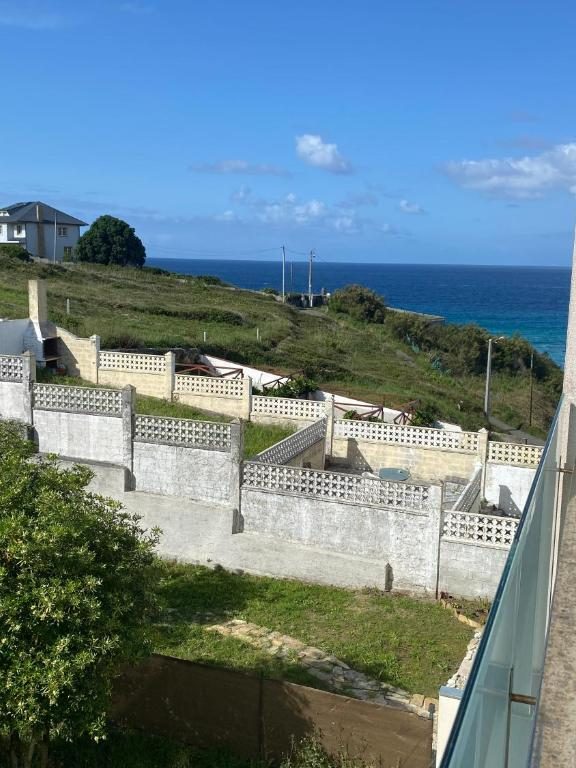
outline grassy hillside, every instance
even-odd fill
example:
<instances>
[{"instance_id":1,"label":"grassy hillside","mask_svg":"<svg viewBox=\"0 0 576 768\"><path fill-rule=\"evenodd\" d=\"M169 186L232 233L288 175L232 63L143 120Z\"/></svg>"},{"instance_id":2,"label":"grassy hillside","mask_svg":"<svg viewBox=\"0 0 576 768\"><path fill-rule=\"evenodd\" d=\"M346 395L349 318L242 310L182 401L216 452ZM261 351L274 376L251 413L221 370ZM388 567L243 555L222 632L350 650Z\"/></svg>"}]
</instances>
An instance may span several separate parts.
<instances>
[{"instance_id":1,"label":"grassy hillside","mask_svg":"<svg viewBox=\"0 0 576 768\"><path fill-rule=\"evenodd\" d=\"M396 408L418 398L436 405L442 418L475 429L483 425L482 413L486 334L478 329L462 330L455 326L441 326L429 330L413 317L388 312L384 324L369 324L323 310L301 311L279 303L273 296L212 284L206 280L149 269L140 270L89 265L55 266L28 264L4 257L0 259L0 316L16 318L27 316L27 279L37 277L47 279L51 320L81 336L100 334L103 348L148 346L160 348L175 347L196 348L240 362L250 363L281 374L304 370L325 389ZM529 404L529 376L526 365L527 343L504 342L500 352L496 352L492 387L494 415L514 426L527 428ZM557 403L561 372L547 357L536 353L533 420L535 434L545 433ZM66 298L71 300L71 315L65 314Z\"/></svg>"}]
</instances>

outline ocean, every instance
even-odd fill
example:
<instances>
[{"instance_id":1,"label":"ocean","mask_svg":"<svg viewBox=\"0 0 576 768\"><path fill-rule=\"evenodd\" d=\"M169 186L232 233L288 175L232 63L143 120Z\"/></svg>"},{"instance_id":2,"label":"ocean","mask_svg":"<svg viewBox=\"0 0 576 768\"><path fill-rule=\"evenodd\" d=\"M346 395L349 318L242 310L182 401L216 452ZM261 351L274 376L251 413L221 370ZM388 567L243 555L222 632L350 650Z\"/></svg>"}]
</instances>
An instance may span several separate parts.
<instances>
[{"instance_id":1,"label":"ocean","mask_svg":"<svg viewBox=\"0 0 576 768\"><path fill-rule=\"evenodd\" d=\"M322 288L329 292L351 283L362 284L382 295L390 306L443 316L448 322L478 324L496 335L512 335L517 333L528 339L539 351L547 353L561 366L564 359L570 283L570 267L533 267L389 264L375 263L332 263L316 260L313 266L313 290L318 293ZM281 261L257 261L148 258L147 265L191 275L215 275L227 282L248 289L281 288L282 274ZM303 261L295 261L286 265L286 291L307 292L309 266Z\"/></svg>"}]
</instances>

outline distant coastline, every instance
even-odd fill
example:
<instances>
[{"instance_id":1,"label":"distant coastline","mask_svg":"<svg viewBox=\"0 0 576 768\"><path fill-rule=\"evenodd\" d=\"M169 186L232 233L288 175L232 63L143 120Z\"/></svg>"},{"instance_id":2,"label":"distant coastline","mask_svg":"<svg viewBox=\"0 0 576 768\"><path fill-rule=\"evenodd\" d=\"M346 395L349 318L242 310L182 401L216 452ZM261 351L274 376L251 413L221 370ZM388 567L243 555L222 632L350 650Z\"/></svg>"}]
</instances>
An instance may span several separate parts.
<instances>
[{"instance_id":1,"label":"distant coastline","mask_svg":"<svg viewBox=\"0 0 576 768\"><path fill-rule=\"evenodd\" d=\"M320 259L314 262L313 279L314 291L323 289L330 291L350 283L361 283L383 295L391 306L444 317L447 322L479 324L497 335L511 335L518 333L528 339L539 351L548 353L558 364L563 365L564 358L570 281L570 267L564 267L388 264L325 262ZM211 274L240 287L259 290L268 287L281 289L281 261L251 261L206 259L148 258L147 264L185 274ZM301 260L286 264L286 291L307 291L307 263Z\"/></svg>"}]
</instances>

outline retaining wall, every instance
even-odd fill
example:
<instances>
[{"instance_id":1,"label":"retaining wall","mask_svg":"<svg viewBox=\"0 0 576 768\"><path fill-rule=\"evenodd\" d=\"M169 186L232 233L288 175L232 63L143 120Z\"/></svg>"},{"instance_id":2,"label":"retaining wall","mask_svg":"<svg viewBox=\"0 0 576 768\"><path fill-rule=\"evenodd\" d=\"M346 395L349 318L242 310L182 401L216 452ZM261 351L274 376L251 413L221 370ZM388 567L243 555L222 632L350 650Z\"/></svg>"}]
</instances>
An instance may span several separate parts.
<instances>
[{"instance_id":1,"label":"retaining wall","mask_svg":"<svg viewBox=\"0 0 576 768\"><path fill-rule=\"evenodd\" d=\"M210 411L227 415L238 418L249 419L250 415L251 385L249 378L237 379L232 379L176 374L175 381L173 399L184 404Z\"/></svg>"},{"instance_id":2,"label":"retaining wall","mask_svg":"<svg viewBox=\"0 0 576 768\"><path fill-rule=\"evenodd\" d=\"M136 416L133 458L134 490L226 504L239 507L239 472L242 449L240 423L230 424L202 422L144 416Z\"/></svg>"},{"instance_id":3,"label":"retaining wall","mask_svg":"<svg viewBox=\"0 0 576 768\"><path fill-rule=\"evenodd\" d=\"M134 728L185 742L197 747L226 748L247 759L280 759L290 751L293 743L308 735L316 735L330 753L335 755L345 746L351 756L385 766L409 766L413 768L429 768L431 756L432 722L399 708L386 707L298 685L154 654L140 665L125 670L115 683L110 713L113 720Z\"/></svg>"},{"instance_id":4,"label":"retaining wall","mask_svg":"<svg viewBox=\"0 0 576 768\"><path fill-rule=\"evenodd\" d=\"M416 591L434 592L436 587L439 530L442 492L440 487L413 486L358 477L351 483L348 476L274 466L258 467L247 462L244 467L241 501L242 526L245 532L262 534L338 552L384 561L390 565L390 579L394 587Z\"/></svg>"}]
</instances>

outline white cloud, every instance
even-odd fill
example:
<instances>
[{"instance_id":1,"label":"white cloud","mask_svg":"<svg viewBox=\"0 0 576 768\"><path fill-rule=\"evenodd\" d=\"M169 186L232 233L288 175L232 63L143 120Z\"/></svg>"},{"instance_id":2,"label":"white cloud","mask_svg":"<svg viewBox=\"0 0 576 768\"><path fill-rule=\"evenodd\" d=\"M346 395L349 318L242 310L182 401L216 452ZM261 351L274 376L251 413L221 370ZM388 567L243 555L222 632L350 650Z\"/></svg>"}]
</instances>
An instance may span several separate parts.
<instances>
[{"instance_id":1,"label":"white cloud","mask_svg":"<svg viewBox=\"0 0 576 768\"><path fill-rule=\"evenodd\" d=\"M327 214L327 207L323 202L315 199L308 201L299 202L298 198L292 193L287 195L279 201L273 202L259 201L255 202L259 209L257 216L260 221L264 223L291 223L301 225L317 223L324 220Z\"/></svg>"},{"instance_id":2,"label":"white cloud","mask_svg":"<svg viewBox=\"0 0 576 768\"><path fill-rule=\"evenodd\" d=\"M390 236L400 236L400 231L394 226L389 223L381 224L380 231L384 234Z\"/></svg>"},{"instance_id":3,"label":"white cloud","mask_svg":"<svg viewBox=\"0 0 576 768\"><path fill-rule=\"evenodd\" d=\"M296 150L297 154L303 161L312 166L317 167L336 174L347 174L352 173L353 169L349 161L341 155L336 144L332 144L324 142L321 136L316 134L305 134L296 137Z\"/></svg>"},{"instance_id":4,"label":"white cloud","mask_svg":"<svg viewBox=\"0 0 576 768\"><path fill-rule=\"evenodd\" d=\"M411 215L420 215L425 213L425 210L419 205L415 203L412 203L405 199L401 199L399 202L399 208L403 213Z\"/></svg>"},{"instance_id":5,"label":"white cloud","mask_svg":"<svg viewBox=\"0 0 576 768\"><path fill-rule=\"evenodd\" d=\"M211 163L207 163L189 166L191 171L202 173L220 174L224 175L229 174L262 175L285 176L291 175L287 171L277 166L269 164L265 164L251 163L245 160L239 159L228 159Z\"/></svg>"},{"instance_id":6,"label":"white cloud","mask_svg":"<svg viewBox=\"0 0 576 768\"><path fill-rule=\"evenodd\" d=\"M537 155L515 158L509 157L500 159L468 160L450 162L445 167L445 172L457 183L465 188L474 189L494 195L516 198L534 198L543 196L545 192L555 189L564 189L576 194L576 142L558 145Z\"/></svg>"},{"instance_id":7,"label":"white cloud","mask_svg":"<svg viewBox=\"0 0 576 768\"><path fill-rule=\"evenodd\" d=\"M225 222L236 222L240 220L237 214L232 210L228 209L221 213L214 216L214 220Z\"/></svg>"}]
</instances>

